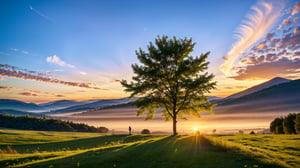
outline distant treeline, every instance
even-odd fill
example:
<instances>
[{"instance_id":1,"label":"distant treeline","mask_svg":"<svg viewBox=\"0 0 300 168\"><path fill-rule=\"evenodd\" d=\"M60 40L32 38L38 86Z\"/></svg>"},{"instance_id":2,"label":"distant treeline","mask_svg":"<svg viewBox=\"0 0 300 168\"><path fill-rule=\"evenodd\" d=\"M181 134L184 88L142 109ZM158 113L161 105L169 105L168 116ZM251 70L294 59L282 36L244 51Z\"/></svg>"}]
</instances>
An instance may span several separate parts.
<instances>
[{"instance_id":1,"label":"distant treeline","mask_svg":"<svg viewBox=\"0 0 300 168\"><path fill-rule=\"evenodd\" d=\"M274 134L300 134L300 113L296 114L295 113L291 113L284 117L275 118L271 123L270 126L270 131Z\"/></svg>"},{"instance_id":2,"label":"distant treeline","mask_svg":"<svg viewBox=\"0 0 300 168\"><path fill-rule=\"evenodd\" d=\"M28 116L22 116L18 117L10 115L0 114L0 127L19 129L32 130L53 131L57 131L78 132L92 132L107 133L108 129L105 127L100 127L98 128L81 123L74 123L70 121L66 121L54 119L39 118Z\"/></svg>"}]
</instances>

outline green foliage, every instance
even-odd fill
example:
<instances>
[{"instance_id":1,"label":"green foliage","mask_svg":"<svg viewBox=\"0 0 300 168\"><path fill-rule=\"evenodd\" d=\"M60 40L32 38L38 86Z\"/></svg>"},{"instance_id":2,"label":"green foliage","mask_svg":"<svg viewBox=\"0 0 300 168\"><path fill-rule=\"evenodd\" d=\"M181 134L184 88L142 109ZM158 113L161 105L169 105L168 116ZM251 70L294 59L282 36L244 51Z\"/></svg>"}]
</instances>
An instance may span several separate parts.
<instances>
[{"instance_id":1,"label":"green foliage","mask_svg":"<svg viewBox=\"0 0 300 168\"><path fill-rule=\"evenodd\" d=\"M143 129L141 132L141 134L151 134L150 130L148 129Z\"/></svg>"},{"instance_id":2,"label":"green foliage","mask_svg":"<svg viewBox=\"0 0 300 168\"><path fill-rule=\"evenodd\" d=\"M131 77L133 81L129 83L125 80L121 81L122 86L125 87L125 91L131 93L130 97L141 96L134 103L139 109L136 115L141 115L147 112L146 119L152 119L154 116L158 108L162 108L162 115L167 120L173 120L173 134L177 134L176 126L177 118L181 119L185 119L184 115L193 115L200 118L199 112L206 111L212 112L213 104L210 103L205 94L209 93L211 89L215 88L216 82L211 82L214 76L215 75L206 73L209 64L206 60L209 54L209 52L196 57L190 56L190 54L193 50L195 45L192 41L192 39L178 39L174 36L171 40L166 36L156 38L154 45L152 42L149 43L147 52L140 49L136 52L137 57L141 64L133 64L132 67L135 76Z\"/></svg>"},{"instance_id":3,"label":"green foliage","mask_svg":"<svg viewBox=\"0 0 300 168\"><path fill-rule=\"evenodd\" d=\"M298 113L297 115L296 113L296 118L294 122L295 122L295 129L297 134L300 134L300 113Z\"/></svg>"},{"instance_id":4,"label":"green foliage","mask_svg":"<svg viewBox=\"0 0 300 168\"><path fill-rule=\"evenodd\" d=\"M284 134L283 125L283 119L281 116L280 118L276 118L271 122L270 127L270 131L274 134Z\"/></svg>"},{"instance_id":5,"label":"green foliage","mask_svg":"<svg viewBox=\"0 0 300 168\"><path fill-rule=\"evenodd\" d=\"M295 113L291 113L289 114L287 115L289 116L284 117L283 122L283 126L285 134L296 134L295 125L296 114Z\"/></svg>"},{"instance_id":6,"label":"green foliage","mask_svg":"<svg viewBox=\"0 0 300 168\"><path fill-rule=\"evenodd\" d=\"M271 122L270 127L270 131L274 134L300 134L300 113L296 114L295 113L291 113L289 114L283 118L282 117L278 118L276 118Z\"/></svg>"},{"instance_id":7,"label":"green foliage","mask_svg":"<svg viewBox=\"0 0 300 168\"><path fill-rule=\"evenodd\" d=\"M70 121L65 121L53 119L39 118L32 117L28 116L21 116L17 117L10 115L6 115L0 114L0 127L13 128L17 129L36 130L55 131L59 131L80 132L94 132L107 133L108 129L104 127L102 127L98 128L81 123L74 123Z\"/></svg>"}]
</instances>

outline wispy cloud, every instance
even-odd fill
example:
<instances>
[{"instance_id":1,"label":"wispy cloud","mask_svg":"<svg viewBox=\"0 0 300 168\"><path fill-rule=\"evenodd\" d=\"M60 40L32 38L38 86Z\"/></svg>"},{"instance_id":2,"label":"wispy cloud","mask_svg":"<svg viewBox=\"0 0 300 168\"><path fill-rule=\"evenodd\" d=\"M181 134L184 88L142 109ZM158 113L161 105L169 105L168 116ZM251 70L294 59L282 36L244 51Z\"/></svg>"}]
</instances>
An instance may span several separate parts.
<instances>
[{"instance_id":1,"label":"wispy cloud","mask_svg":"<svg viewBox=\"0 0 300 168\"><path fill-rule=\"evenodd\" d=\"M63 67L75 68L75 66L67 63L59 58L57 55L52 55L54 56L47 57L46 60L48 63L51 63L59 65Z\"/></svg>"},{"instance_id":2,"label":"wispy cloud","mask_svg":"<svg viewBox=\"0 0 300 168\"><path fill-rule=\"evenodd\" d=\"M113 79L108 82L112 83L118 83L122 80L117 79Z\"/></svg>"},{"instance_id":3,"label":"wispy cloud","mask_svg":"<svg viewBox=\"0 0 300 168\"><path fill-rule=\"evenodd\" d=\"M29 54L29 52L27 51L22 51L23 54Z\"/></svg>"},{"instance_id":4,"label":"wispy cloud","mask_svg":"<svg viewBox=\"0 0 300 168\"><path fill-rule=\"evenodd\" d=\"M29 53L30 55L29 51L23 50L16 48L12 48L9 50L16 52L17 52L28 55Z\"/></svg>"},{"instance_id":5,"label":"wispy cloud","mask_svg":"<svg viewBox=\"0 0 300 168\"><path fill-rule=\"evenodd\" d=\"M236 62L239 57L251 46L259 40L268 32L281 16L280 13L284 6L282 3L273 4L269 2L259 1L256 5L252 6L252 12L248 14L243 22L238 29L236 36L238 40L234 43L230 51L229 51L224 59L224 63L220 67L220 68L226 76L231 76L236 75L232 71L233 66Z\"/></svg>"},{"instance_id":6,"label":"wispy cloud","mask_svg":"<svg viewBox=\"0 0 300 168\"><path fill-rule=\"evenodd\" d=\"M78 73L82 74L80 75L87 75L87 73L82 71Z\"/></svg>"},{"instance_id":7,"label":"wispy cloud","mask_svg":"<svg viewBox=\"0 0 300 168\"><path fill-rule=\"evenodd\" d=\"M11 48L11 50L16 52L20 50L16 48Z\"/></svg>"},{"instance_id":8,"label":"wispy cloud","mask_svg":"<svg viewBox=\"0 0 300 168\"><path fill-rule=\"evenodd\" d=\"M16 78L20 79L37 81L49 83L59 84L67 86L75 87L79 87L91 89L104 90L108 90L97 87L97 85L90 83L71 82L58 79L50 77L47 75L46 74L35 71L25 70L26 69L21 69L17 67L6 64L0 64L0 76L8 77L12 78Z\"/></svg>"},{"instance_id":9,"label":"wispy cloud","mask_svg":"<svg viewBox=\"0 0 300 168\"><path fill-rule=\"evenodd\" d=\"M258 44L254 46L244 54L238 65L233 65L232 70L236 75L230 77L237 80L256 79L268 79L279 76L294 79L300 78L300 25L299 14L294 12L295 10L291 10L279 25L280 29L268 33ZM297 5L294 5L294 9L295 9Z\"/></svg>"},{"instance_id":10,"label":"wispy cloud","mask_svg":"<svg viewBox=\"0 0 300 168\"><path fill-rule=\"evenodd\" d=\"M23 92L19 93L19 95L26 96L37 96L39 95L28 92Z\"/></svg>"},{"instance_id":11,"label":"wispy cloud","mask_svg":"<svg viewBox=\"0 0 300 168\"><path fill-rule=\"evenodd\" d=\"M296 4L294 6L293 10L291 14L292 16L298 13L299 13L300 9L300 2L296 2Z\"/></svg>"},{"instance_id":12,"label":"wispy cloud","mask_svg":"<svg viewBox=\"0 0 300 168\"><path fill-rule=\"evenodd\" d=\"M47 20L53 22L53 20L48 16L38 10L34 8L30 5L29 4L29 9L34 12L38 15Z\"/></svg>"}]
</instances>

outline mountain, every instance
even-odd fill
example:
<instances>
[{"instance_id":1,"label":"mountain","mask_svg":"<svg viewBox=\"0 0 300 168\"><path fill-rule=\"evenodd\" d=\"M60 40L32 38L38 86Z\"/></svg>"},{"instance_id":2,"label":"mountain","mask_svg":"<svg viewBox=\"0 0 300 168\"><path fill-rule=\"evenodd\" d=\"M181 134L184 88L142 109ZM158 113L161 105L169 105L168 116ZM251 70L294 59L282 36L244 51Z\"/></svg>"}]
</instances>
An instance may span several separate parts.
<instances>
[{"instance_id":1,"label":"mountain","mask_svg":"<svg viewBox=\"0 0 300 168\"><path fill-rule=\"evenodd\" d=\"M116 105L121 104L128 103L134 100L135 99L124 98L120 98L122 99L111 99L99 100L94 102L81 105L72 106L70 107L58 110L56 110L49 112L51 114L56 113L73 112L84 111L96 109L102 108L108 106Z\"/></svg>"},{"instance_id":2,"label":"mountain","mask_svg":"<svg viewBox=\"0 0 300 168\"><path fill-rule=\"evenodd\" d=\"M49 103L40 104L38 105L44 107L50 110L55 110L62 109L74 106L81 105L89 103L90 102L81 101L81 102L69 100L57 100L59 101L47 102Z\"/></svg>"},{"instance_id":3,"label":"mountain","mask_svg":"<svg viewBox=\"0 0 300 168\"><path fill-rule=\"evenodd\" d=\"M0 99L0 109L11 109L21 111L38 112L44 111L45 109L45 108L33 103L26 103L21 101L9 99Z\"/></svg>"},{"instance_id":4,"label":"mountain","mask_svg":"<svg viewBox=\"0 0 300 168\"><path fill-rule=\"evenodd\" d=\"M0 114L5 114L17 116L27 116L25 115L36 117L44 117L46 116L41 113L34 113L22 111L7 109L0 109Z\"/></svg>"},{"instance_id":5,"label":"mountain","mask_svg":"<svg viewBox=\"0 0 300 168\"><path fill-rule=\"evenodd\" d=\"M215 100L222 99L222 98L214 96L208 96L208 98L210 101Z\"/></svg>"},{"instance_id":6,"label":"mountain","mask_svg":"<svg viewBox=\"0 0 300 168\"><path fill-rule=\"evenodd\" d=\"M255 92L268 88L272 86L288 82L293 81L288 79L277 77L274 78L268 81L263 83L250 88L240 92L234 94L227 97L226 99L230 99L237 98L254 93Z\"/></svg>"},{"instance_id":7,"label":"mountain","mask_svg":"<svg viewBox=\"0 0 300 168\"><path fill-rule=\"evenodd\" d=\"M262 112L266 111L275 112L285 111L296 112L300 112L300 79L296 80L291 80L290 82L286 82L269 87L250 94L239 97L238 98L228 99L219 103L217 107L218 110L224 112L239 112L241 113L249 111Z\"/></svg>"}]
</instances>

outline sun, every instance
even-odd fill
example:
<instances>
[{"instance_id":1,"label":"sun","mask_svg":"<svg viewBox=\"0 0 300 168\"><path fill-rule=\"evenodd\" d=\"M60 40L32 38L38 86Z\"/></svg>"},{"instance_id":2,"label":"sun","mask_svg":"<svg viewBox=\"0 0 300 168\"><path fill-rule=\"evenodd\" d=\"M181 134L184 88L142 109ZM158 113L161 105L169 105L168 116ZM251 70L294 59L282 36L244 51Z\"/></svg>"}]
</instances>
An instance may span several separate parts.
<instances>
[{"instance_id":1,"label":"sun","mask_svg":"<svg viewBox=\"0 0 300 168\"><path fill-rule=\"evenodd\" d=\"M195 126L193 130L196 131L198 131L200 129L196 127Z\"/></svg>"}]
</instances>

